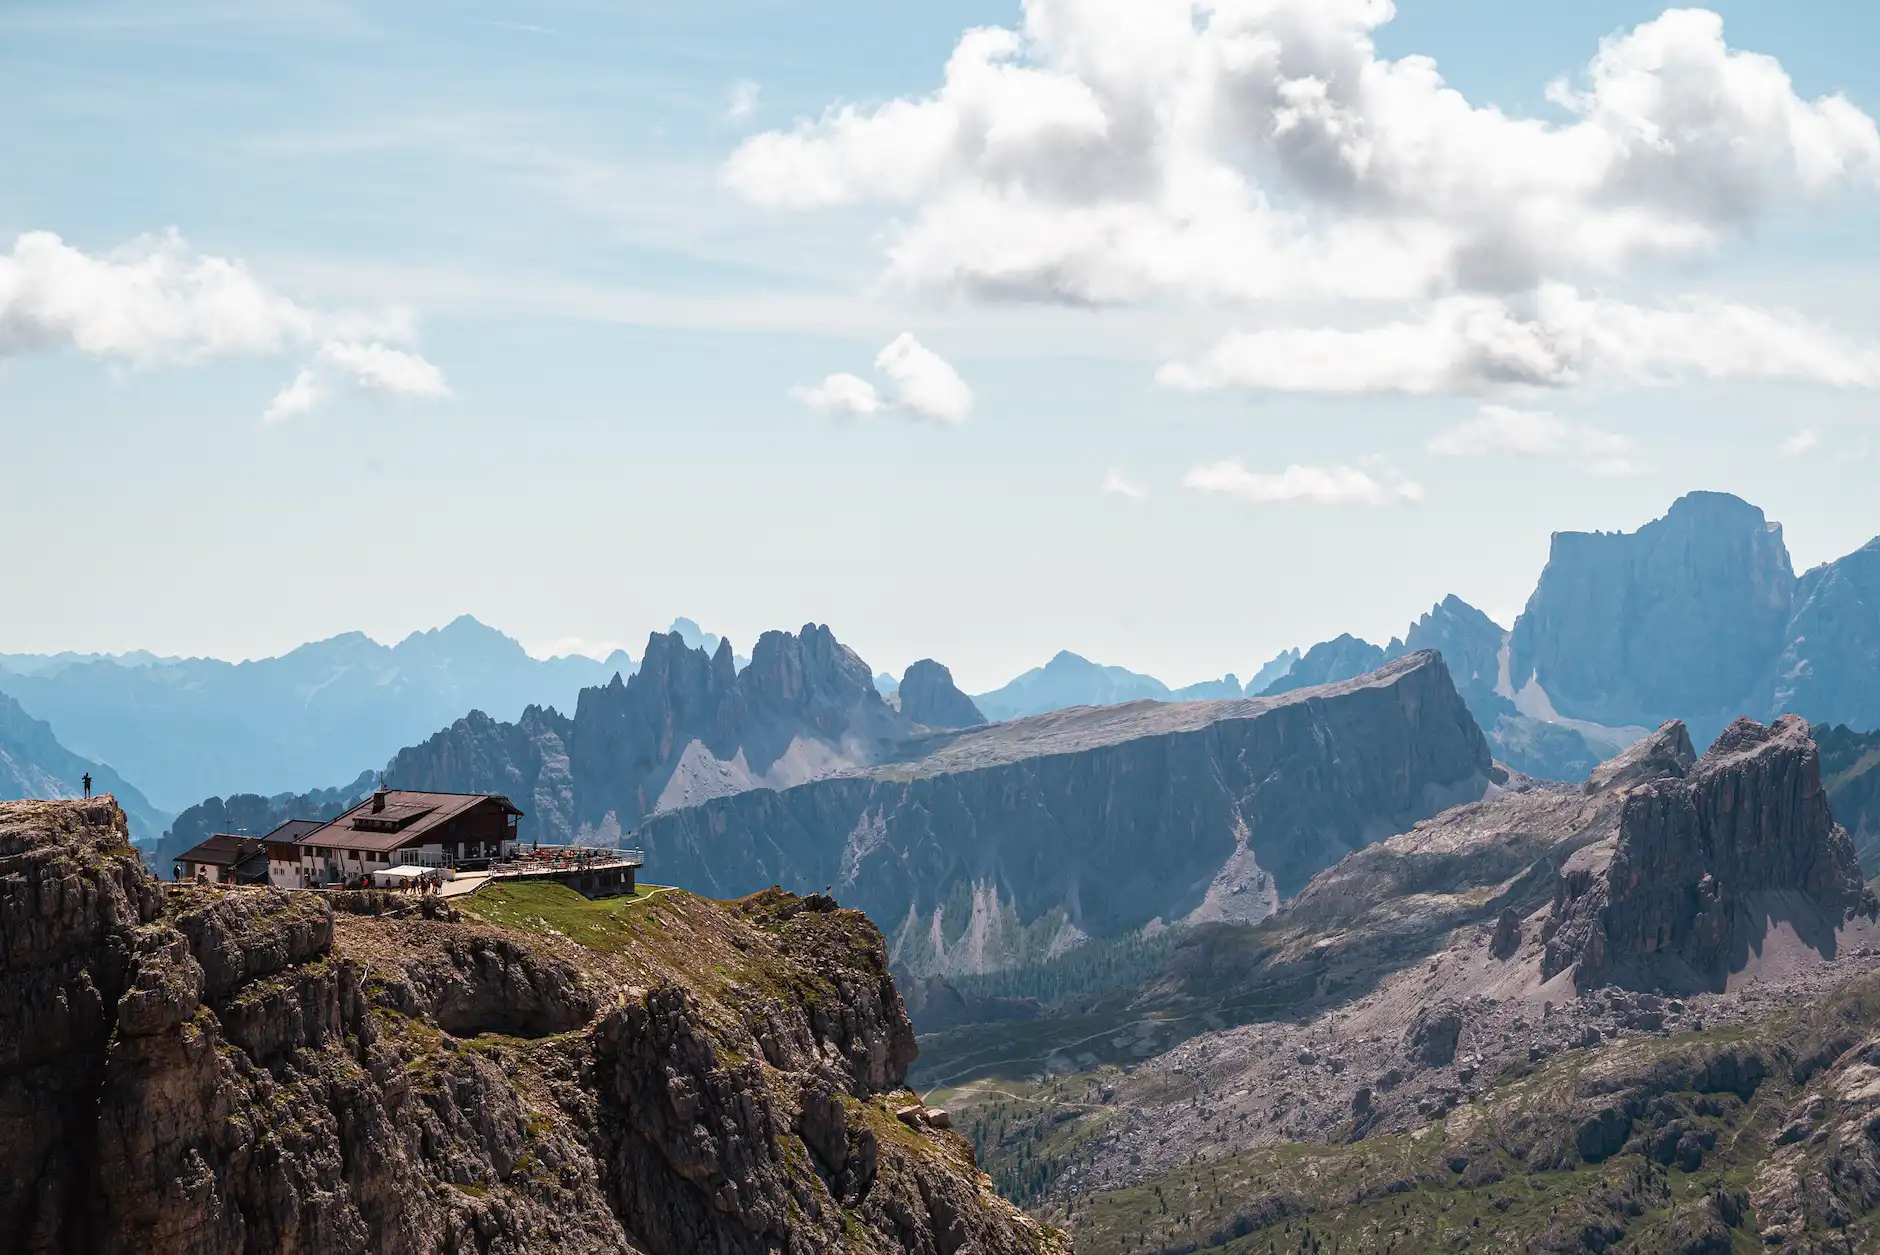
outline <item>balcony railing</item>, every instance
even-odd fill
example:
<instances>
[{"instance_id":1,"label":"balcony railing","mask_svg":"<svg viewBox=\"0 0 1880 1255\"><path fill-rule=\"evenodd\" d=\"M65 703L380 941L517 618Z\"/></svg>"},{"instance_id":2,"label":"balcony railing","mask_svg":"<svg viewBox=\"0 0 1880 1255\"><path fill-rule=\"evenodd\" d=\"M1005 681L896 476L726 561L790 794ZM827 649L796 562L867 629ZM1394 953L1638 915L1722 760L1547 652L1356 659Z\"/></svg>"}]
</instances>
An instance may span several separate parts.
<instances>
[{"instance_id":1,"label":"balcony railing","mask_svg":"<svg viewBox=\"0 0 1880 1255\"><path fill-rule=\"evenodd\" d=\"M549 876L628 867L638 868L644 865L643 851L606 848L558 847L553 850L531 847L515 851L510 857L492 861L488 867L492 875L504 877L523 876Z\"/></svg>"}]
</instances>

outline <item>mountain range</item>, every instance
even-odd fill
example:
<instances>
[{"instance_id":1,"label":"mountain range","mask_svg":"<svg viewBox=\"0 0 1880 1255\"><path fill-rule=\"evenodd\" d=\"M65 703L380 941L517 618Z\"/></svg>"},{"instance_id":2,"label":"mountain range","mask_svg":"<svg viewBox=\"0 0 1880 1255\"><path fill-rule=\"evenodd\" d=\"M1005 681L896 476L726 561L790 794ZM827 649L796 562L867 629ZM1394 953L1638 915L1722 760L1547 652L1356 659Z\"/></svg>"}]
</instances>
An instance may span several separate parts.
<instances>
[{"instance_id":1,"label":"mountain range","mask_svg":"<svg viewBox=\"0 0 1880 1255\"><path fill-rule=\"evenodd\" d=\"M720 639L713 654L690 646L679 632L652 635L637 671L581 693L572 717L532 705L512 724L475 712L392 758L385 774L402 788L504 792L527 811L522 831L541 841L616 841L655 811L686 807L745 790L783 788L881 762L906 742L932 730L881 696L866 664L825 626L811 624L796 633L771 631L757 639L748 665L739 671L730 642ZM926 659L910 668L896 697L909 697L910 712L937 721L981 722L977 711L940 665Z\"/></svg>"},{"instance_id":2,"label":"mountain range","mask_svg":"<svg viewBox=\"0 0 1880 1255\"><path fill-rule=\"evenodd\" d=\"M1348 678L1416 648L1441 649L1500 760L1535 775L1572 781L1667 719L1681 719L1702 746L1742 713L1765 719L1792 712L1820 724L1880 729L1880 539L1796 578L1781 532L1757 507L1725 493L1698 492L1679 498L1664 516L1629 533L1555 533L1548 562L1522 614L1508 631L1456 596L1445 598L1399 640L1380 646L1347 635L1315 645L1268 692Z\"/></svg>"},{"instance_id":3,"label":"mountain range","mask_svg":"<svg viewBox=\"0 0 1880 1255\"><path fill-rule=\"evenodd\" d=\"M1119 667L1098 664L1070 651L1061 651L1043 666L1026 672L999 689L974 696L974 702L991 720L1000 721L1077 706L1106 706L1141 700L1176 701L1224 700L1259 695L1271 683L1286 675L1298 662L1299 651L1290 649L1265 665L1244 686L1234 674L1174 689L1153 677Z\"/></svg>"},{"instance_id":4,"label":"mountain range","mask_svg":"<svg viewBox=\"0 0 1880 1255\"><path fill-rule=\"evenodd\" d=\"M1081 708L909 739L875 764L786 788L750 789L649 815L633 837L652 867L695 891L722 897L772 883L799 890L824 888L865 911L889 933L897 966L915 975L985 972L1050 961L1083 947L1209 920L1262 918L1337 859L1446 806L1480 797L1504 779L1437 654L1407 655L1361 679L1266 699Z\"/></svg>"},{"instance_id":5,"label":"mountain range","mask_svg":"<svg viewBox=\"0 0 1880 1255\"><path fill-rule=\"evenodd\" d=\"M1080 1252L1493 1250L1681 1252L1867 1250L1880 1227L1880 1196L1866 1184L1879 1161L1880 909L1822 787L1823 757L1805 722L1791 715L1769 724L1735 720L1700 758L1684 725L1667 722L1577 786L1521 781L1361 850L1312 878L1285 909L1260 922L1201 925L1129 979L1045 1003L924 987L910 1005L949 1012L945 1028L925 1033L915 1079L949 1103L1003 1194L1071 1230Z\"/></svg>"},{"instance_id":6,"label":"mountain range","mask_svg":"<svg viewBox=\"0 0 1880 1255\"><path fill-rule=\"evenodd\" d=\"M238 663L209 659L171 659L142 654L115 656L0 656L0 690L53 729L61 745L83 758L109 765L147 794L155 805L176 811L234 786L265 795L349 779L474 708L513 718L531 703L573 705L578 693L632 667L624 651L601 662L582 657L532 659L518 642L467 616L386 647L357 632L306 645L278 657Z\"/></svg>"}]
</instances>

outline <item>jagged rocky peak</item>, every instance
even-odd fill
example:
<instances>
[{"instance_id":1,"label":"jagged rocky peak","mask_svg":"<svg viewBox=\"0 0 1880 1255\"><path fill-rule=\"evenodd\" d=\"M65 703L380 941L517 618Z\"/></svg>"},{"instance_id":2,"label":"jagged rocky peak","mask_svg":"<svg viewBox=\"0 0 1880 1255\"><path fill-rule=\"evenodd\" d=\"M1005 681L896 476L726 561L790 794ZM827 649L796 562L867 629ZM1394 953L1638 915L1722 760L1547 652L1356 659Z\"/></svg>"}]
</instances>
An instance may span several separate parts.
<instances>
[{"instance_id":1,"label":"jagged rocky peak","mask_svg":"<svg viewBox=\"0 0 1880 1255\"><path fill-rule=\"evenodd\" d=\"M636 914L599 952L535 922L485 924L476 902L162 885L142 872L109 799L0 806L0 1109L0 1233L21 1253L141 1251L197 1255L290 1250L306 1255L613 1252L659 1255L776 1251L799 1255L977 1252L987 1255L1057 1255L1065 1239L998 1198L975 1166L971 1145L903 1085L916 1045L875 926L825 897L768 892L727 904L674 892L612 908Z\"/></svg>"},{"instance_id":2,"label":"jagged rocky peak","mask_svg":"<svg viewBox=\"0 0 1880 1255\"><path fill-rule=\"evenodd\" d=\"M1286 675L1272 683L1263 691L1263 695L1277 695L1354 678L1378 668L1391 656L1402 653L1401 642L1392 641L1394 648L1390 651L1348 634L1315 645L1294 663Z\"/></svg>"},{"instance_id":3,"label":"jagged rocky peak","mask_svg":"<svg viewBox=\"0 0 1880 1255\"><path fill-rule=\"evenodd\" d=\"M939 729L953 729L977 726L986 722L985 717L968 696L955 685L950 670L933 659L923 659L908 666L899 686L900 712L912 722Z\"/></svg>"},{"instance_id":4,"label":"jagged rocky peak","mask_svg":"<svg viewBox=\"0 0 1880 1255\"><path fill-rule=\"evenodd\" d=\"M1805 720L1787 715L1770 726L1739 718L1683 776L1671 774L1639 784L1626 795L1616 838L1580 850L1567 859L1556 879L1552 911L1544 927L1543 977L1571 969L1575 986L1584 989L1606 983L1678 989L1720 988L1728 973L1742 969L1773 927L1787 929L1816 951L1833 953L1835 932L1856 911L1873 915L1877 904L1863 888L1853 844L1831 814L1820 776L1818 753ZM1668 725L1652 739L1660 744L1640 760L1673 771L1690 751L1677 725Z\"/></svg>"},{"instance_id":5,"label":"jagged rocky peak","mask_svg":"<svg viewBox=\"0 0 1880 1255\"><path fill-rule=\"evenodd\" d=\"M1664 778L1684 778L1696 762L1697 757L1686 726L1681 721L1673 720L1663 724L1652 734L1596 767L1582 788L1585 793L1602 793Z\"/></svg>"},{"instance_id":6,"label":"jagged rocky peak","mask_svg":"<svg viewBox=\"0 0 1880 1255\"><path fill-rule=\"evenodd\" d=\"M1765 708L1761 695L1773 660L1782 653L1795 579L1780 525L1768 521L1760 509L1727 493L1697 492L1678 499L1665 516L1630 533L1555 533L1545 570L1511 637L1511 681L1516 690L1537 682L1560 715L1610 725L1654 725L1669 717L1712 719L1715 712Z\"/></svg>"},{"instance_id":7,"label":"jagged rocky peak","mask_svg":"<svg viewBox=\"0 0 1880 1255\"><path fill-rule=\"evenodd\" d=\"M795 634L775 630L762 634L753 650L751 663L739 680L748 705L754 710L791 714L833 736L842 734L856 709L885 709L867 664L851 649L839 642L827 625L806 624ZM721 651L728 653L728 646L721 642Z\"/></svg>"}]
</instances>

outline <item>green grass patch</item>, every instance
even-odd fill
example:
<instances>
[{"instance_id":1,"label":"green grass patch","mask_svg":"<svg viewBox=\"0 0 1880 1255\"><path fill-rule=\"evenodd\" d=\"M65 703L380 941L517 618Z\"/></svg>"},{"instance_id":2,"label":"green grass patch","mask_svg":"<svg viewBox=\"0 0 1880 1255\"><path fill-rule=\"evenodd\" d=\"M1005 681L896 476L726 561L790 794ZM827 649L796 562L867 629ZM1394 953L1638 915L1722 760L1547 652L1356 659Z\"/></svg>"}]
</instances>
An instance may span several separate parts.
<instances>
[{"instance_id":1,"label":"green grass patch","mask_svg":"<svg viewBox=\"0 0 1880 1255\"><path fill-rule=\"evenodd\" d=\"M532 883L499 882L488 884L476 893L452 902L458 909L488 923L535 934L561 936L594 950L618 954L644 940L640 927L648 916L642 905L662 891L656 886L638 885L632 895L592 900L569 888L552 882Z\"/></svg>"}]
</instances>

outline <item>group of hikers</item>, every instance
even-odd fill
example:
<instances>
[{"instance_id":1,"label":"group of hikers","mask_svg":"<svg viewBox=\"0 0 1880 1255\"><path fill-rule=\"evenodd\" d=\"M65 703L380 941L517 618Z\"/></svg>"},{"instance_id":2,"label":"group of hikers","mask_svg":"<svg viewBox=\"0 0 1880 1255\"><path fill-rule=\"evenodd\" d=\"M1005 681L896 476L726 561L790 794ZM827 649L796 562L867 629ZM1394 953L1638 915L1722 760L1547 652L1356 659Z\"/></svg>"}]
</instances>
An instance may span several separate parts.
<instances>
[{"instance_id":1,"label":"group of hikers","mask_svg":"<svg viewBox=\"0 0 1880 1255\"><path fill-rule=\"evenodd\" d=\"M391 887L400 893L440 895L443 878L443 872L434 869L413 877L402 877ZM352 890L361 890L374 888L370 874L363 874L356 877L349 877L325 887ZM193 879L197 885L206 885L212 883L205 868L197 867ZM172 880L179 883L183 880L182 864L173 864Z\"/></svg>"}]
</instances>

